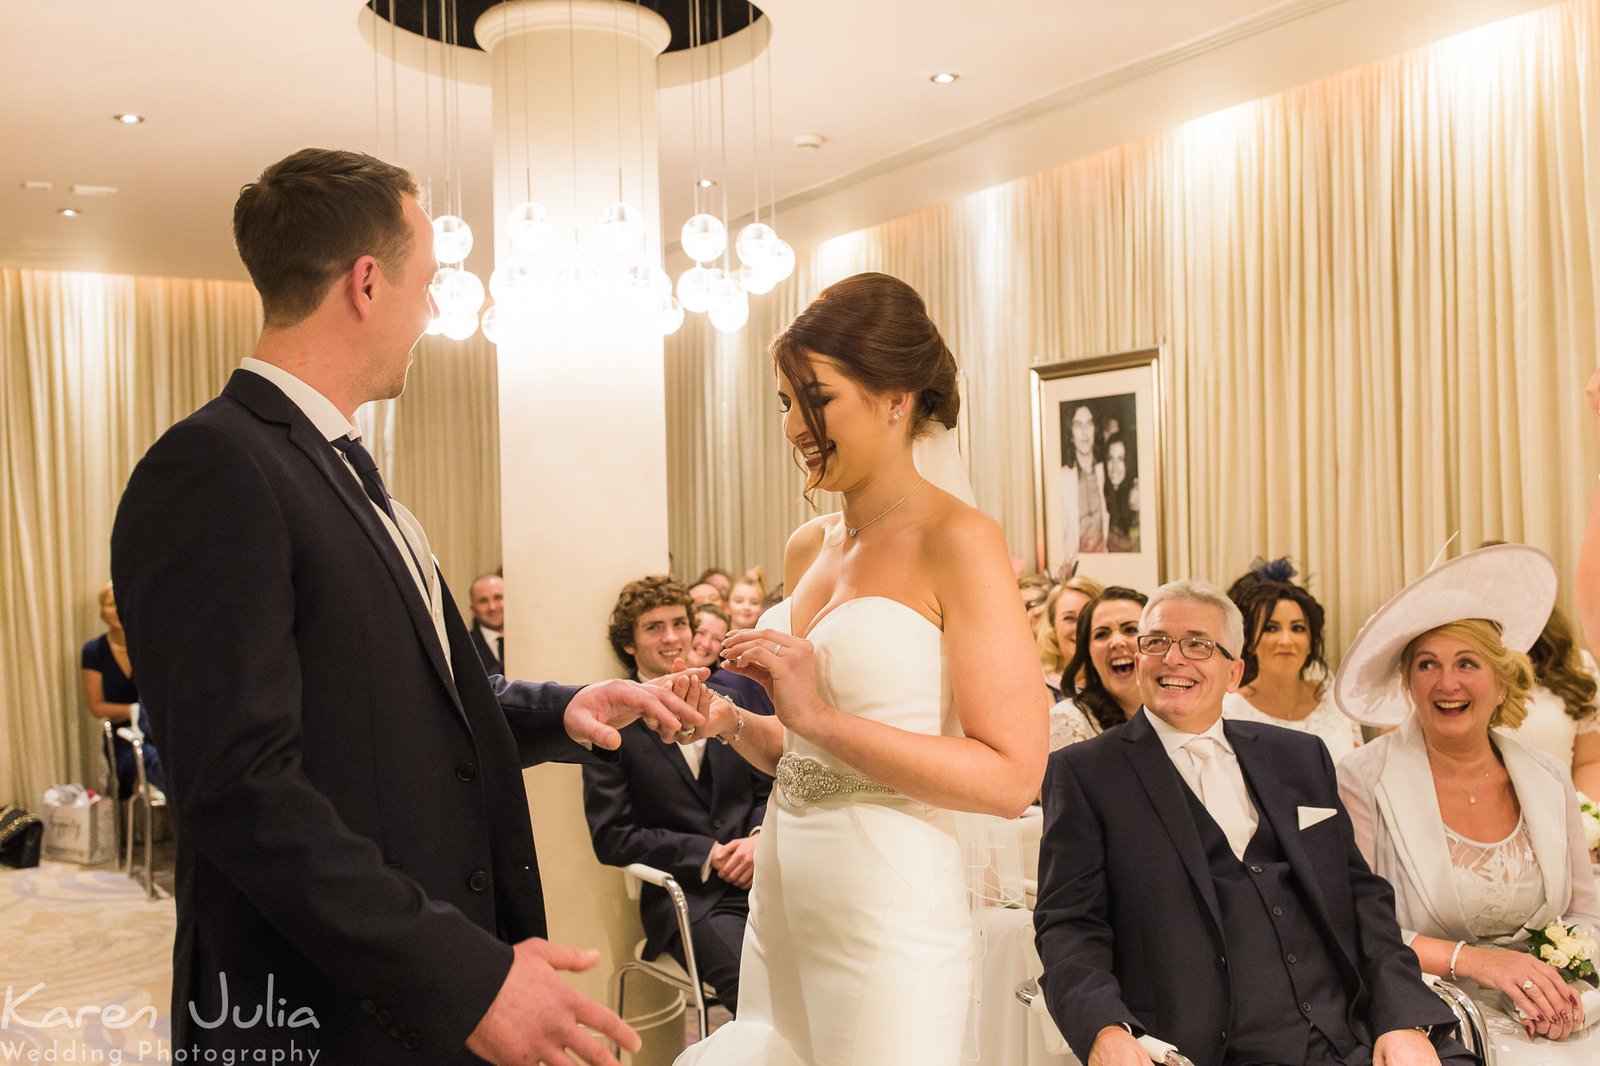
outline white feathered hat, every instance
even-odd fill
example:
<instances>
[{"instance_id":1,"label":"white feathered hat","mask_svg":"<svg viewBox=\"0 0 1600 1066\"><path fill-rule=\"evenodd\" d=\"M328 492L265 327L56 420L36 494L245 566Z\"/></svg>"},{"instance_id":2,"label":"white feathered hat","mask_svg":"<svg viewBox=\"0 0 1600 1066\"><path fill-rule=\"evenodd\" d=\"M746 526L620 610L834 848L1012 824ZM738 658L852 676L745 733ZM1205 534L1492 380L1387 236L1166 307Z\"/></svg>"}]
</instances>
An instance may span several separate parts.
<instances>
[{"instance_id":1,"label":"white feathered hat","mask_svg":"<svg viewBox=\"0 0 1600 1066\"><path fill-rule=\"evenodd\" d=\"M1401 675L1401 655L1415 637L1445 624L1468 619L1485 619L1498 625L1504 646L1523 653L1534 645L1550 616L1557 595L1557 574L1553 562L1544 552L1524 544L1501 544L1476 549L1433 567L1389 600L1366 621L1345 654L1334 683L1334 700L1346 715L1365 726L1396 727L1412 713L1412 706Z\"/></svg>"}]
</instances>

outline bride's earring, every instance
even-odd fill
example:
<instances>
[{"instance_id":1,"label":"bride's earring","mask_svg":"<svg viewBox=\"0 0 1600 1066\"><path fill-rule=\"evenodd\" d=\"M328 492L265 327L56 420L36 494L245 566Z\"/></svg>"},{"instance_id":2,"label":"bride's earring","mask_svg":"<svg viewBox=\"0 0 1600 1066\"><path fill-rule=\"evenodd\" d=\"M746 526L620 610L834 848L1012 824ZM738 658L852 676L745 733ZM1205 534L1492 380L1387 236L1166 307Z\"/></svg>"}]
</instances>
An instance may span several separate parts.
<instances>
[{"instance_id":1,"label":"bride's earring","mask_svg":"<svg viewBox=\"0 0 1600 1066\"><path fill-rule=\"evenodd\" d=\"M896 409L891 413L891 420L897 422L903 417L904 411Z\"/></svg>"}]
</instances>

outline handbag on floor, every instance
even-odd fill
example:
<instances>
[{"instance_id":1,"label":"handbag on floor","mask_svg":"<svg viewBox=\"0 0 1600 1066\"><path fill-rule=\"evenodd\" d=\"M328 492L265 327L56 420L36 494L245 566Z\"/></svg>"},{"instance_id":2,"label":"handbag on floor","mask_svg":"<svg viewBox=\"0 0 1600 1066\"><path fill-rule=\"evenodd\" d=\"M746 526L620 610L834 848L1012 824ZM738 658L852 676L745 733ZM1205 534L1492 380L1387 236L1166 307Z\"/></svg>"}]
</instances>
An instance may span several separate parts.
<instances>
[{"instance_id":1,"label":"handbag on floor","mask_svg":"<svg viewBox=\"0 0 1600 1066\"><path fill-rule=\"evenodd\" d=\"M17 805L6 805L0 808L0 864L16 868L31 868L39 865L43 831L43 826L39 819Z\"/></svg>"}]
</instances>

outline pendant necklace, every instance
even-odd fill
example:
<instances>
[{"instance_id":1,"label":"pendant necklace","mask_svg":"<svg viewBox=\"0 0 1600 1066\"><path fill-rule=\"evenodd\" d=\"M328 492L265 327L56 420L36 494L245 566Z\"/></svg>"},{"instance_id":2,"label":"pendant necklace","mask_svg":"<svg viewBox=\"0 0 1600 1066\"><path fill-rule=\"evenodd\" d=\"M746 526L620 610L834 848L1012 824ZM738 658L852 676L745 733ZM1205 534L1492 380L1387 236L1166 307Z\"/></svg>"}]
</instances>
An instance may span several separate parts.
<instances>
[{"instance_id":1,"label":"pendant necklace","mask_svg":"<svg viewBox=\"0 0 1600 1066\"><path fill-rule=\"evenodd\" d=\"M875 517L859 526L852 527L847 524L847 534L849 538L856 538L861 531L885 517L902 504L926 481L925 477L920 479L906 494Z\"/></svg>"}]
</instances>

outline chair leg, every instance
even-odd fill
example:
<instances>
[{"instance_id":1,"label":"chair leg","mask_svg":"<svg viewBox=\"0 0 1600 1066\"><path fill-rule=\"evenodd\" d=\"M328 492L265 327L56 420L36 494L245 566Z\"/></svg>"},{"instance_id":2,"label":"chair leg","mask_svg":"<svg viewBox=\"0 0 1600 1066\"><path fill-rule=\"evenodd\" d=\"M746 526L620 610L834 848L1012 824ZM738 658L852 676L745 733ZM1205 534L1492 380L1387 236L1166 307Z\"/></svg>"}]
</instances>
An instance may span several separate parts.
<instances>
[{"instance_id":1,"label":"chair leg","mask_svg":"<svg viewBox=\"0 0 1600 1066\"><path fill-rule=\"evenodd\" d=\"M145 833L143 858L144 872L144 880L148 899L153 900L158 898L157 888L153 879L154 807L147 801L144 805L144 825Z\"/></svg>"},{"instance_id":2,"label":"chair leg","mask_svg":"<svg viewBox=\"0 0 1600 1066\"><path fill-rule=\"evenodd\" d=\"M123 837L121 853L119 857L118 870L129 872L131 877L134 840L134 834L137 798L131 793L126 801L126 827Z\"/></svg>"},{"instance_id":3,"label":"chair leg","mask_svg":"<svg viewBox=\"0 0 1600 1066\"><path fill-rule=\"evenodd\" d=\"M617 975L617 986L614 1006L615 1014L620 1018L626 1018L625 1009L625 983L628 970L624 968ZM617 1055L621 1054L620 1044L614 1044Z\"/></svg>"}]
</instances>

